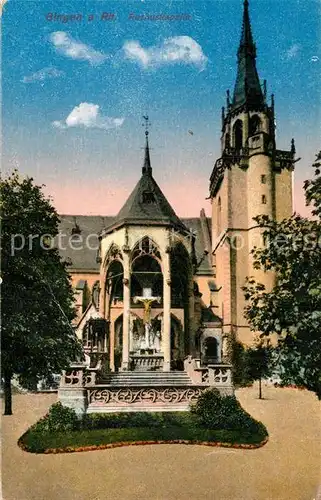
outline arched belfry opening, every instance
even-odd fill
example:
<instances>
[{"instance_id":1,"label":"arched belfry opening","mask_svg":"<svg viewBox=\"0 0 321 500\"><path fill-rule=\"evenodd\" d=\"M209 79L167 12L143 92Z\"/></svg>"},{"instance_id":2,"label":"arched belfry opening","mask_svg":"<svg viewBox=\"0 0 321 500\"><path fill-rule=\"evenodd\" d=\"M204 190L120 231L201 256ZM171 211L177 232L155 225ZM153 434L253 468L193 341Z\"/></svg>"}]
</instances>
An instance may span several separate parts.
<instances>
[{"instance_id":1,"label":"arched belfry opening","mask_svg":"<svg viewBox=\"0 0 321 500\"><path fill-rule=\"evenodd\" d=\"M262 131L262 125L260 117L256 114L250 118L249 124L249 128L250 136L252 136Z\"/></svg>"},{"instance_id":2,"label":"arched belfry opening","mask_svg":"<svg viewBox=\"0 0 321 500\"><path fill-rule=\"evenodd\" d=\"M238 119L235 123L233 127L233 132L234 148L237 150L235 151L239 151L242 149L243 145L243 124L242 120Z\"/></svg>"}]
</instances>

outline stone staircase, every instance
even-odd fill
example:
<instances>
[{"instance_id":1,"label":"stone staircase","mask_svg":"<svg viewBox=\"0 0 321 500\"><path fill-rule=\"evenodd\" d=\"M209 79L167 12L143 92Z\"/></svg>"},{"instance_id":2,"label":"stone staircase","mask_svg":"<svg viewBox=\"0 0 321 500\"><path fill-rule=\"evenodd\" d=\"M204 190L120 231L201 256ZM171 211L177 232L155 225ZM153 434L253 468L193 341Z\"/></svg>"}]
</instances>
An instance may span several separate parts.
<instances>
[{"instance_id":1,"label":"stone staircase","mask_svg":"<svg viewBox=\"0 0 321 500\"><path fill-rule=\"evenodd\" d=\"M191 403L195 402L202 391L206 388L207 384L195 385L187 373L183 371L162 372L158 371L153 372L139 371L127 371L129 372L108 373L92 387L88 387L88 413L99 412L107 413L111 412L146 411L187 411Z\"/></svg>"},{"instance_id":2,"label":"stone staircase","mask_svg":"<svg viewBox=\"0 0 321 500\"><path fill-rule=\"evenodd\" d=\"M128 371L126 372L120 372L105 374L103 379L99 380L99 385L106 385L114 387L157 387L161 386L166 387L189 386L194 384L186 372L182 371L163 372L159 371L152 372L150 371Z\"/></svg>"}]
</instances>

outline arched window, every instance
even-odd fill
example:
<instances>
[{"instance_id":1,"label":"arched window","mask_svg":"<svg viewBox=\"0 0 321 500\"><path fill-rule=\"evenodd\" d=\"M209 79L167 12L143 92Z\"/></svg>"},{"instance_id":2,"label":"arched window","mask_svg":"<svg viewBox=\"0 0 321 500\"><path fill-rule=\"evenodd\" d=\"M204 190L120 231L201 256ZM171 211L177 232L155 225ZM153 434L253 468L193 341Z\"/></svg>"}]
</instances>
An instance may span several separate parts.
<instances>
[{"instance_id":1,"label":"arched window","mask_svg":"<svg viewBox=\"0 0 321 500\"><path fill-rule=\"evenodd\" d=\"M218 342L216 338L214 337L207 337L204 342L204 349L203 347L204 353L204 360L205 364L217 362L219 357L218 348Z\"/></svg>"},{"instance_id":2,"label":"arched window","mask_svg":"<svg viewBox=\"0 0 321 500\"><path fill-rule=\"evenodd\" d=\"M112 303L112 301L115 305L117 301L123 301L123 267L121 262L117 260L113 260L110 265L108 269L106 280L106 291L109 295Z\"/></svg>"},{"instance_id":3,"label":"arched window","mask_svg":"<svg viewBox=\"0 0 321 500\"><path fill-rule=\"evenodd\" d=\"M243 143L243 123L241 120L237 120L234 125L233 130L234 146L237 151L239 151L242 149Z\"/></svg>"},{"instance_id":4,"label":"arched window","mask_svg":"<svg viewBox=\"0 0 321 500\"><path fill-rule=\"evenodd\" d=\"M250 132L250 136L252 136L261 131L261 120L259 116L257 115L253 115L250 119L249 130Z\"/></svg>"},{"instance_id":5,"label":"arched window","mask_svg":"<svg viewBox=\"0 0 321 500\"><path fill-rule=\"evenodd\" d=\"M230 147L230 134L227 132L225 136L225 149L229 149Z\"/></svg>"},{"instance_id":6,"label":"arched window","mask_svg":"<svg viewBox=\"0 0 321 500\"><path fill-rule=\"evenodd\" d=\"M220 234L222 229L221 224L222 224L221 217L221 210L222 212L221 203L221 199L219 196L217 207L217 232L218 236Z\"/></svg>"}]
</instances>

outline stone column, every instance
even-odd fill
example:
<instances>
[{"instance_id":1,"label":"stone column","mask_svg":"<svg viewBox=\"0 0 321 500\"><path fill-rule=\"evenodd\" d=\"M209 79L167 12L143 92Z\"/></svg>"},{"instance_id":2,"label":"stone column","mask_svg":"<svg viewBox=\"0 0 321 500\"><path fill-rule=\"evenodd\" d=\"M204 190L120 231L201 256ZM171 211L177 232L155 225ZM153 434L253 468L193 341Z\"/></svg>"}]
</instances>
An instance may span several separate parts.
<instances>
[{"instance_id":1,"label":"stone column","mask_svg":"<svg viewBox=\"0 0 321 500\"><path fill-rule=\"evenodd\" d=\"M243 134L242 138L243 146L244 147L247 145L246 142L248 138L249 134L249 115L248 113L244 113L243 122Z\"/></svg>"},{"instance_id":2,"label":"stone column","mask_svg":"<svg viewBox=\"0 0 321 500\"><path fill-rule=\"evenodd\" d=\"M123 328L122 363L121 370L126 372L129 368L129 345L130 323L130 261L128 252L124 252L124 261L123 263L124 267L123 290Z\"/></svg>"},{"instance_id":3,"label":"stone column","mask_svg":"<svg viewBox=\"0 0 321 500\"><path fill-rule=\"evenodd\" d=\"M88 406L88 400L87 393L85 375L84 377L86 366L82 363L72 363L69 369L63 372L60 380L60 384L58 390L58 399L63 406L73 409L80 418L85 414Z\"/></svg>"},{"instance_id":4,"label":"stone column","mask_svg":"<svg viewBox=\"0 0 321 500\"><path fill-rule=\"evenodd\" d=\"M189 354L193 357L197 356L196 355L195 342L195 317L194 319L195 313L195 299L194 294L193 281L191 280L188 291L189 301L189 309L188 313L189 317Z\"/></svg>"},{"instance_id":5,"label":"stone column","mask_svg":"<svg viewBox=\"0 0 321 500\"><path fill-rule=\"evenodd\" d=\"M170 255L166 252L163 259L163 321L162 344L162 349L164 357L164 361L163 368L164 371L170 371L171 357L171 285L170 262Z\"/></svg>"},{"instance_id":6,"label":"stone column","mask_svg":"<svg viewBox=\"0 0 321 500\"><path fill-rule=\"evenodd\" d=\"M115 346L115 324L113 319L111 322L110 320L110 332L109 339L110 337L109 346L110 354L109 352L110 360L110 370L114 372L115 370L115 358L114 354Z\"/></svg>"}]
</instances>

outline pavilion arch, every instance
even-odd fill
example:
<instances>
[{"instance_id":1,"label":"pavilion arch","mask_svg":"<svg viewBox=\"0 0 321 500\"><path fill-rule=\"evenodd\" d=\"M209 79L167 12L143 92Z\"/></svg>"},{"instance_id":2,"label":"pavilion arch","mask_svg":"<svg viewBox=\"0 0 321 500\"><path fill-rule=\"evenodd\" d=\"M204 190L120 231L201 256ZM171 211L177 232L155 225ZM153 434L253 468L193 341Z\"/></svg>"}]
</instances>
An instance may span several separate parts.
<instances>
[{"instance_id":1,"label":"pavilion arch","mask_svg":"<svg viewBox=\"0 0 321 500\"><path fill-rule=\"evenodd\" d=\"M183 363L185 355L185 337L183 325L181 320L173 313L171 313L171 359L172 369L177 370L184 370ZM161 330L161 325L163 318L163 312L161 312L151 321L155 328Z\"/></svg>"},{"instance_id":2,"label":"pavilion arch","mask_svg":"<svg viewBox=\"0 0 321 500\"><path fill-rule=\"evenodd\" d=\"M242 120L238 119L236 121L233 126L233 145L236 150L239 151L242 149L243 145L243 124Z\"/></svg>"},{"instance_id":3,"label":"pavilion arch","mask_svg":"<svg viewBox=\"0 0 321 500\"><path fill-rule=\"evenodd\" d=\"M146 255L148 255L156 259L161 266L161 256L160 251L158 246L153 239L146 235L136 243L131 252L131 264L139 257Z\"/></svg>"},{"instance_id":4,"label":"pavilion arch","mask_svg":"<svg viewBox=\"0 0 321 500\"><path fill-rule=\"evenodd\" d=\"M163 293L163 280L161 260L161 256L158 247L152 239L146 236L138 241L131 252L131 297L142 296L144 288L151 289L152 296L157 296L162 297Z\"/></svg>"},{"instance_id":5,"label":"pavilion arch","mask_svg":"<svg viewBox=\"0 0 321 500\"><path fill-rule=\"evenodd\" d=\"M108 319L110 315L110 308L118 302L123 302L123 281L124 271L122 262L117 259L113 259L109 264L106 270L104 288L105 286L104 295L106 316Z\"/></svg>"},{"instance_id":6,"label":"pavilion arch","mask_svg":"<svg viewBox=\"0 0 321 500\"><path fill-rule=\"evenodd\" d=\"M182 242L177 242L171 249L170 261L171 263L171 277L176 274L179 268L180 273L184 270L184 275L180 277L185 281L187 279L192 281L193 274L192 263L191 258L185 246Z\"/></svg>"},{"instance_id":7,"label":"pavilion arch","mask_svg":"<svg viewBox=\"0 0 321 500\"><path fill-rule=\"evenodd\" d=\"M122 261L123 259L122 253L119 247L119 246L112 242L105 255L105 257L103 263L103 269L107 269L109 262L116 260Z\"/></svg>"},{"instance_id":8,"label":"pavilion arch","mask_svg":"<svg viewBox=\"0 0 321 500\"><path fill-rule=\"evenodd\" d=\"M116 319L114 322L114 346L112 354L111 352L112 359L113 357L112 363L114 367L115 371L118 371L121 365L122 356L123 336L123 313L121 313Z\"/></svg>"},{"instance_id":9,"label":"pavilion arch","mask_svg":"<svg viewBox=\"0 0 321 500\"><path fill-rule=\"evenodd\" d=\"M171 304L173 308L183 309L184 325L184 350L187 354L189 347L189 338L192 333L190 330L190 308L194 306L191 304L190 299L193 298L193 273L192 260L183 243L179 242L171 250L170 258L171 280Z\"/></svg>"}]
</instances>

